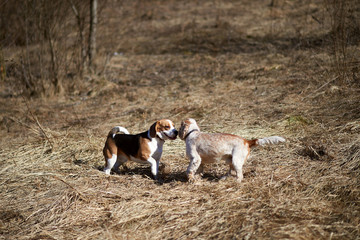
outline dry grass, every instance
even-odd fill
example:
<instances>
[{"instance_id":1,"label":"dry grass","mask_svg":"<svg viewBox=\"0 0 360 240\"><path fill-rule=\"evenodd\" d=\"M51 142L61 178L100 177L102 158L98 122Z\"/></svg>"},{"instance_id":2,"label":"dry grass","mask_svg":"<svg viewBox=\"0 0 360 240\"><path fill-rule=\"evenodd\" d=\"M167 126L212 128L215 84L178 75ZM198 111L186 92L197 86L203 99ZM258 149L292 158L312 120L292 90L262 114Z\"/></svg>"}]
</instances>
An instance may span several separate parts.
<instances>
[{"instance_id":1,"label":"dry grass","mask_svg":"<svg viewBox=\"0 0 360 240\"><path fill-rule=\"evenodd\" d=\"M285 239L360 239L360 181L360 142L359 87L356 82L350 85L341 85L331 68L332 60L325 43L317 44L327 32L327 27L311 21L312 17L321 18L321 2L275 1L276 7L270 8L261 1L249 1L240 5L229 1L200 1L196 4L189 1L180 9L176 1L137 7L134 0L120 8L108 9L108 16L117 16L125 23L117 27L121 35L104 33L104 51L117 43L121 47L111 50L123 53L111 58L102 76L89 78L82 88L65 99L35 99L28 102L21 98L1 98L0 119L1 123L0 180L0 239ZM244 169L244 181L238 185L234 179L219 181L227 169L226 164L216 164L206 169L204 178L194 184L188 184L184 174L188 161L185 156L185 144L179 140L165 143L163 161L171 166L171 173L162 175L162 182L153 182L149 167L131 163L120 175L105 176L102 171L103 163L101 151L107 132L115 125L123 125L133 133L143 131L155 120L163 117L170 118L178 125L183 118L192 117L196 119L203 131L233 133L249 138L261 137L277 134L288 139L287 144L255 149ZM118 19L112 18L114 26ZM359 56L358 48L353 54Z\"/></svg>"}]
</instances>

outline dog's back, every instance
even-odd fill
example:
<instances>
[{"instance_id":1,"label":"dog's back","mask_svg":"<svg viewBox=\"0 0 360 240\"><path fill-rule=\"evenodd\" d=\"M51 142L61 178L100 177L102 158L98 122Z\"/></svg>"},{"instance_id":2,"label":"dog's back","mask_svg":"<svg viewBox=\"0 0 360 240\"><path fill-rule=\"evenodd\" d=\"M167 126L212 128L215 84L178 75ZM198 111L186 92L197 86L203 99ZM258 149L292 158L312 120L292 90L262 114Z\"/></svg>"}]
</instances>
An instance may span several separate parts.
<instances>
[{"instance_id":1,"label":"dog's back","mask_svg":"<svg viewBox=\"0 0 360 240\"><path fill-rule=\"evenodd\" d=\"M128 156L136 156L140 148L140 144L141 138L144 139L148 139L146 140L151 141L148 137L147 131L142 133L133 135L129 134L116 134L114 137L115 143L119 150L120 148L122 152Z\"/></svg>"},{"instance_id":2,"label":"dog's back","mask_svg":"<svg viewBox=\"0 0 360 240\"><path fill-rule=\"evenodd\" d=\"M221 159L226 158L232 155L233 151L236 146L244 146L244 143L246 140L238 136L232 134L214 133L206 133L200 132L193 140L197 151L201 158L204 163L214 162Z\"/></svg>"}]
</instances>

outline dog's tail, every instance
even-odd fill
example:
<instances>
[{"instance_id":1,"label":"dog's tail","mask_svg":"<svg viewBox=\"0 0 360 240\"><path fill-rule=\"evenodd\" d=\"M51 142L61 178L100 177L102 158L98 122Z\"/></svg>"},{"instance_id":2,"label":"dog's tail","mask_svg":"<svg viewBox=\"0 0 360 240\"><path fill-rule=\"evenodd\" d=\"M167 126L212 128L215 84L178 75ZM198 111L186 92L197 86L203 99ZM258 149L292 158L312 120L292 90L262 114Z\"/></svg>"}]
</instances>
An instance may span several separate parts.
<instances>
[{"instance_id":1,"label":"dog's tail","mask_svg":"<svg viewBox=\"0 0 360 240\"><path fill-rule=\"evenodd\" d=\"M116 134L121 133L126 134L130 134L126 128L119 126L115 126L117 127L112 128L109 133L108 136L114 138Z\"/></svg>"},{"instance_id":2,"label":"dog's tail","mask_svg":"<svg viewBox=\"0 0 360 240\"><path fill-rule=\"evenodd\" d=\"M249 142L249 146L252 147L259 146L263 146L269 144L276 144L287 141L282 137L278 136L270 136L272 137L268 137L259 139L254 139L247 142Z\"/></svg>"}]
</instances>

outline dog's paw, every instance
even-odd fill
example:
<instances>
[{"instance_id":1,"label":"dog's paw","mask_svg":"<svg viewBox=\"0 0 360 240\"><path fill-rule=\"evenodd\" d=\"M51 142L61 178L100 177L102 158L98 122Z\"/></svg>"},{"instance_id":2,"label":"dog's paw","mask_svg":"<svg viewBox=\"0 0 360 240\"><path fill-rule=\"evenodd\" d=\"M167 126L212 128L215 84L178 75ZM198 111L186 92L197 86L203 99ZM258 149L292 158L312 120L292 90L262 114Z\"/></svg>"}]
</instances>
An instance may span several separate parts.
<instances>
[{"instance_id":1,"label":"dog's paw","mask_svg":"<svg viewBox=\"0 0 360 240\"><path fill-rule=\"evenodd\" d=\"M188 183L195 183L196 181L194 174L189 174L187 175Z\"/></svg>"},{"instance_id":2,"label":"dog's paw","mask_svg":"<svg viewBox=\"0 0 360 240\"><path fill-rule=\"evenodd\" d=\"M236 177L238 178L236 179L238 183L241 183L243 179L243 174L240 175Z\"/></svg>"}]
</instances>

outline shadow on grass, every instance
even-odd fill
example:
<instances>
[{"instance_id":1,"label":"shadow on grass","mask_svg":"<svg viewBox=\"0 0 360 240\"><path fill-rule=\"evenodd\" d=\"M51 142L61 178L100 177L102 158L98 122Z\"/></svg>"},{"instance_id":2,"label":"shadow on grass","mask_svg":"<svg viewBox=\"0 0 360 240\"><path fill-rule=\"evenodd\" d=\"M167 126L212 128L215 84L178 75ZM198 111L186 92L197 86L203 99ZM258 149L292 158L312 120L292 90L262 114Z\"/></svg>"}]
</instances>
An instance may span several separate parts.
<instances>
[{"instance_id":1,"label":"shadow on grass","mask_svg":"<svg viewBox=\"0 0 360 240\"><path fill-rule=\"evenodd\" d=\"M120 167L119 172L111 171L111 175L115 175L119 176L124 175L124 176L135 175L143 176L143 178L153 179L156 183L156 184L160 185L167 184L175 182L181 182L186 183L188 182L187 177L185 171L176 171L166 174L159 173L159 177L158 180L155 180L152 174L149 166L135 166L137 167L130 168L124 167ZM220 174L213 171L208 172L204 172L202 176L196 176L203 180L211 182L218 182L224 180L224 174ZM243 173L245 178L251 178L256 176L255 170L250 170L252 171L247 171ZM98 166L95 168L102 172L105 167L102 166ZM228 178L235 178L235 176L231 176Z\"/></svg>"}]
</instances>

